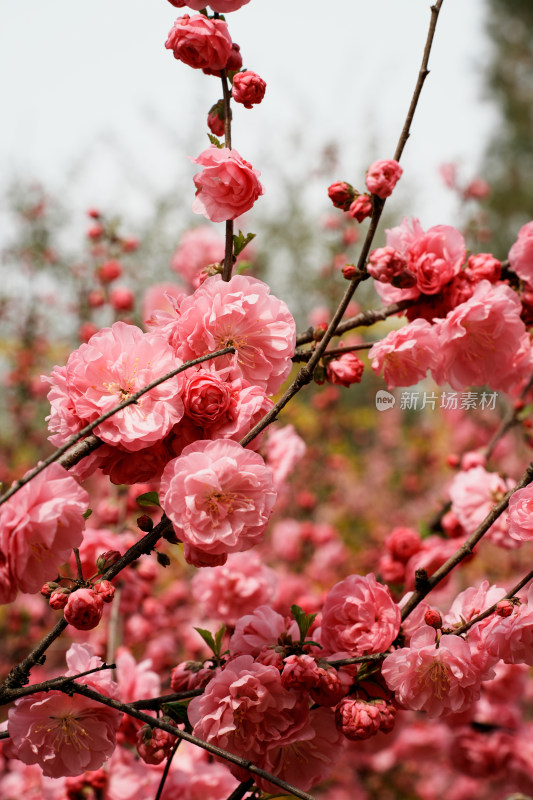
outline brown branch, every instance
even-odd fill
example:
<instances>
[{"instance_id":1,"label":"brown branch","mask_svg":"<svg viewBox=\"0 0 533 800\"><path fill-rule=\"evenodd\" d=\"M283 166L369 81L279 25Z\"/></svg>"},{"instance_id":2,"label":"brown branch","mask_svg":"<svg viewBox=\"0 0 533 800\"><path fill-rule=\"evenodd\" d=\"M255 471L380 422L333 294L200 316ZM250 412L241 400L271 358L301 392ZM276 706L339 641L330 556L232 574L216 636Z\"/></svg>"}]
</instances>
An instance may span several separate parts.
<instances>
[{"instance_id":1,"label":"brown branch","mask_svg":"<svg viewBox=\"0 0 533 800\"><path fill-rule=\"evenodd\" d=\"M221 70L221 78L223 94L224 112L224 125L225 147L231 150L232 146L231 133L231 92L229 88L227 74L226 70ZM228 281L231 279L234 261L233 256L233 235L234 225L233 220L226 220L225 229L225 249L224 262L222 276L222 281Z\"/></svg>"},{"instance_id":2,"label":"brown branch","mask_svg":"<svg viewBox=\"0 0 533 800\"><path fill-rule=\"evenodd\" d=\"M90 687L76 683L59 690L69 694L79 694L115 709L142 721L153 728L160 728L177 737L193 744L220 758L249 771L252 775L256 775L274 784L286 792L304 800L315 800L315 798L255 765L250 761L235 755L165 722L161 719L157 719L116 700L101 694Z\"/></svg>"},{"instance_id":3,"label":"brown branch","mask_svg":"<svg viewBox=\"0 0 533 800\"><path fill-rule=\"evenodd\" d=\"M193 689L177 693L174 693L153 698L142 699L128 704L131 708L142 710L159 710L160 707L166 703L176 702L198 696L204 693L204 689L201 688L197 689Z\"/></svg>"},{"instance_id":4,"label":"brown branch","mask_svg":"<svg viewBox=\"0 0 533 800\"><path fill-rule=\"evenodd\" d=\"M533 461L525 471L522 477L514 487L506 493L503 499L496 505L492 509L482 522L476 529L458 549L431 577L427 577L424 581L419 581L419 585L415 589L402 610L402 622L406 618L429 592L439 583L465 558L473 553L473 548L487 532L496 519L507 509L510 498L517 490L526 487L533 479Z\"/></svg>"},{"instance_id":5,"label":"brown branch","mask_svg":"<svg viewBox=\"0 0 533 800\"><path fill-rule=\"evenodd\" d=\"M340 356L347 353L370 349L376 342L370 342L327 350L323 354L323 358ZM292 358L293 362L304 362L309 361L313 351L312 350L302 351L297 350Z\"/></svg>"},{"instance_id":6,"label":"brown branch","mask_svg":"<svg viewBox=\"0 0 533 800\"><path fill-rule=\"evenodd\" d=\"M0 689L0 704L5 704L26 696L40 692L47 692L51 690L58 689L82 677L98 672L109 669L115 669L116 665L105 663L99 666L72 676L63 676L46 680L39 683L17 688L9 689Z\"/></svg>"},{"instance_id":7,"label":"brown branch","mask_svg":"<svg viewBox=\"0 0 533 800\"><path fill-rule=\"evenodd\" d=\"M410 299L406 299L378 309L371 309L361 312L357 315L346 320L337 326L335 335L339 336L358 327L366 326L367 327L384 320L390 316L397 314L415 304L418 300ZM296 345L298 346L315 341L315 330L311 328L297 336Z\"/></svg>"},{"instance_id":8,"label":"brown branch","mask_svg":"<svg viewBox=\"0 0 533 800\"><path fill-rule=\"evenodd\" d=\"M438 0L431 8L431 13L430 24L427 38L422 61L415 89L405 123L394 156L395 161L399 161L400 159L410 134L410 129L425 80L429 74L428 63L439 13L444 0Z\"/></svg>"},{"instance_id":9,"label":"brown branch","mask_svg":"<svg viewBox=\"0 0 533 800\"><path fill-rule=\"evenodd\" d=\"M49 646L53 643L65 629L68 624L63 616L41 641L19 664L12 668L2 685L2 689L14 689L25 685L28 681L31 668L36 664L44 662L44 655Z\"/></svg>"},{"instance_id":10,"label":"brown branch","mask_svg":"<svg viewBox=\"0 0 533 800\"><path fill-rule=\"evenodd\" d=\"M0 497L0 506L5 502L21 488L52 463L59 461L61 456L69 451L71 447L89 434L100 424L121 410L135 403L146 393L164 382L197 364L235 351L235 347L227 347L187 362L168 373L154 380L146 386L134 393L128 398L102 415L69 438L67 442L63 445L20 480L16 481L9 490ZM71 466L102 443L94 437L94 443L88 444L76 461L72 462L72 457L69 453Z\"/></svg>"}]
</instances>

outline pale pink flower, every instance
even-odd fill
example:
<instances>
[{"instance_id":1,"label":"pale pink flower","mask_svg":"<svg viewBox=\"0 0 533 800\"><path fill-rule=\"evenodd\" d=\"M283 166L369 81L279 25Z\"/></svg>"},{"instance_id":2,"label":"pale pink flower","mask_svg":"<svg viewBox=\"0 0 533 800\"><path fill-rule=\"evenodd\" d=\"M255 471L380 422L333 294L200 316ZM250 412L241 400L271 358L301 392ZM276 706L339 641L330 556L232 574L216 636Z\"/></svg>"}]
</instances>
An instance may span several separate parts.
<instances>
[{"instance_id":1,"label":"pale pink flower","mask_svg":"<svg viewBox=\"0 0 533 800\"><path fill-rule=\"evenodd\" d=\"M259 180L260 173L234 149L222 148L211 146L200 154L193 162L205 168L193 178L196 189L196 195L192 205L193 212L204 216L213 222L219 222L235 219L251 209L258 198L265 192Z\"/></svg>"},{"instance_id":2,"label":"pale pink flower","mask_svg":"<svg viewBox=\"0 0 533 800\"><path fill-rule=\"evenodd\" d=\"M216 358L217 371L230 370L232 378L240 377L272 394L278 390L290 371L295 345L296 331L294 321L285 303L269 293L269 287L261 281L247 276L236 275L228 282L223 282L220 276L214 276L206 280L181 306L181 315L174 327L170 339L180 359L192 359L231 345L236 348L236 354Z\"/></svg>"},{"instance_id":3,"label":"pale pink flower","mask_svg":"<svg viewBox=\"0 0 533 800\"><path fill-rule=\"evenodd\" d=\"M452 281L454 277L458 275L466 256L466 249L464 239L460 232L450 226L439 225L431 228L426 232L416 238L409 248L407 259L407 270L415 276L417 288L424 294L431 295L439 293L444 286Z\"/></svg>"},{"instance_id":4,"label":"pale pink flower","mask_svg":"<svg viewBox=\"0 0 533 800\"><path fill-rule=\"evenodd\" d=\"M279 488L293 471L296 464L304 457L307 448L304 441L295 430L293 425L286 425L282 427L271 425L268 429L264 450L267 464L272 471L275 486Z\"/></svg>"},{"instance_id":5,"label":"pale pink flower","mask_svg":"<svg viewBox=\"0 0 533 800\"><path fill-rule=\"evenodd\" d=\"M491 620L491 624L486 626L485 633L485 646L489 653L509 664L527 664L533 667L533 587L530 586L527 596L527 601L516 606L513 614L504 618L496 616Z\"/></svg>"},{"instance_id":6,"label":"pale pink flower","mask_svg":"<svg viewBox=\"0 0 533 800\"><path fill-rule=\"evenodd\" d=\"M258 454L245 449L231 440L204 441L187 446L181 455L166 466L161 481L161 504L172 523L179 539L208 555L218 556L251 548L262 539L276 496L270 471Z\"/></svg>"},{"instance_id":7,"label":"pale pink flower","mask_svg":"<svg viewBox=\"0 0 533 800\"><path fill-rule=\"evenodd\" d=\"M366 173L366 185L369 191L382 199L389 197L392 193L403 172L403 170L397 161L393 160L379 160L371 164Z\"/></svg>"},{"instance_id":8,"label":"pale pink flower","mask_svg":"<svg viewBox=\"0 0 533 800\"><path fill-rule=\"evenodd\" d=\"M192 17L185 15L176 20L165 43L165 48L172 50L175 58L196 69L206 69L217 70L224 69L231 53L232 47L232 40L226 23L219 19L210 19L202 15L196 15Z\"/></svg>"},{"instance_id":9,"label":"pale pink flower","mask_svg":"<svg viewBox=\"0 0 533 800\"><path fill-rule=\"evenodd\" d=\"M479 671L471 664L471 652L468 643L459 637L452 635L444 635L439 638L438 647L435 641L436 635L434 629L423 625L412 637L409 647L398 649L385 658L382 668L382 675L400 703L410 709L426 711L429 717L436 717L450 713L459 713L466 710L479 698L481 683Z\"/></svg>"},{"instance_id":10,"label":"pale pink flower","mask_svg":"<svg viewBox=\"0 0 533 800\"><path fill-rule=\"evenodd\" d=\"M504 480L496 473L489 473L481 465L465 471L461 471L456 474L449 489L451 504L451 509L459 521L467 535L472 534L493 508L514 485L513 481L509 479ZM507 549L519 547L520 540L509 535L508 511L504 511L492 525L485 536L498 545Z\"/></svg>"},{"instance_id":11,"label":"pale pink flower","mask_svg":"<svg viewBox=\"0 0 533 800\"><path fill-rule=\"evenodd\" d=\"M52 387L49 397L52 407L49 423L50 430L58 432L51 439L55 445L62 444L69 432L73 432L110 410L155 379L164 375L179 366L171 347L161 336L143 332L135 326L118 321L110 328L102 329L70 355L64 372L56 368L50 379ZM96 427L95 434L106 443L131 451L140 450L161 440L183 416L183 405L180 394L183 379L178 375L164 382L143 396L137 403L124 408Z\"/></svg>"},{"instance_id":12,"label":"pale pink flower","mask_svg":"<svg viewBox=\"0 0 533 800\"><path fill-rule=\"evenodd\" d=\"M271 747L266 752L263 764L264 769L300 789L306 791L327 778L331 773L342 752L342 736L336 728L333 711L325 708L312 709L309 715L309 724L300 732L300 738L287 744L282 744ZM279 788L262 778L257 778L257 785L265 792L279 792Z\"/></svg>"},{"instance_id":13,"label":"pale pink flower","mask_svg":"<svg viewBox=\"0 0 533 800\"><path fill-rule=\"evenodd\" d=\"M252 613L255 609L272 601L276 591L278 579L275 572L263 564L259 555L253 552L231 554L224 565L208 570L200 570L194 577L191 585L193 597L206 615L233 626L244 615Z\"/></svg>"},{"instance_id":14,"label":"pale pink flower","mask_svg":"<svg viewBox=\"0 0 533 800\"><path fill-rule=\"evenodd\" d=\"M165 282L151 285L144 293L142 304L142 320L147 326L156 325L158 311L170 314L175 310L175 301L182 299L186 294L181 287L176 284Z\"/></svg>"},{"instance_id":15,"label":"pale pink flower","mask_svg":"<svg viewBox=\"0 0 533 800\"><path fill-rule=\"evenodd\" d=\"M499 281L501 277L501 262L489 253L474 254L469 257L464 271L469 280L475 283L485 279L492 283Z\"/></svg>"},{"instance_id":16,"label":"pale pink flower","mask_svg":"<svg viewBox=\"0 0 533 800\"><path fill-rule=\"evenodd\" d=\"M357 656L384 651L390 646L400 630L400 612L387 587L377 582L374 575L370 573L365 577L353 574L334 586L327 595L323 607L320 635L320 642L328 653L345 651L351 656Z\"/></svg>"},{"instance_id":17,"label":"pale pink flower","mask_svg":"<svg viewBox=\"0 0 533 800\"><path fill-rule=\"evenodd\" d=\"M85 522L83 515L89 507L89 495L61 465L53 463L35 477L0 508L0 565L3 561L3 571L8 577L7 583L8 587L6 602L14 599L13 591L15 587L24 592L38 592L45 581L55 578L60 565L67 561L74 547L79 547L82 541Z\"/></svg>"},{"instance_id":18,"label":"pale pink flower","mask_svg":"<svg viewBox=\"0 0 533 800\"><path fill-rule=\"evenodd\" d=\"M400 225L386 231L386 245L393 248L406 258L411 248L417 240L424 236L424 231L418 219L414 218L410 220L404 217Z\"/></svg>"},{"instance_id":19,"label":"pale pink flower","mask_svg":"<svg viewBox=\"0 0 533 800\"><path fill-rule=\"evenodd\" d=\"M253 105L261 103L264 97L266 89L266 82L257 74L247 69L246 71L238 72L234 75L232 86L232 96L235 101L244 105L245 108L252 108Z\"/></svg>"},{"instance_id":20,"label":"pale pink flower","mask_svg":"<svg viewBox=\"0 0 533 800\"><path fill-rule=\"evenodd\" d=\"M123 713L79 695L68 696L58 691L52 690L47 693L41 692L19 699L9 711L8 729L10 737L5 749L6 755L20 760L27 764L39 764L45 776L54 777L79 775L86 771L98 769L113 752L116 746L116 733ZM75 670L66 674L72 674L92 668L102 663L88 646L73 645L69 651L72 656L69 666L76 666ZM91 684L101 692L116 697L116 684L100 682L92 676L80 678L80 682ZM106 691L108 685L112 692Z\"/></svg>"},{"instance_id":21,"label":"pale pink flower","mask_svg":"<svg viewBox=\"0 0 533 800\"><path fill-rule=\"evenodd\" d=\"M374 249L369 255L367 267L367 271L374 279L383 283L390 283L395 277L399 276L405 271L407 264L405 257L391 246Z\"/></svg>"},{"instance_id":22,"label":"pale pink flower","mask_svg":"<svg viewBox=\"0 0 533 800\"><path fill-rule=\"evenodd\" d=\"M191 286L195 289L200 285L207 275L206 268L213 264L219 264L224 257L224 240L210 227L205 224L184 233L180 240L178 247L172 256L171 267L177 273Z\"/></svg>"},{"instance_id":23,"label":"pale pink flower","mask_svg":"<svg viewBox=\"0 0 533 800\"><path fill-rule=\"evenodd\" d=\"M481 281L476 286L472 297L449 312L445 319L439 319L434 327L437 357L432 368L433 376L440 386L447 382L457 391L472 385L478 386L486 384L495 390L500 389L507 391L517 378L512 376L513 364L523 343L525 327L520 317L521 305L517 295L505 284L494 285L486 281Z\"/></svg>"},{"instance_id":24,"label":"pale pink flower","mask_svg":"<svg viewBox=\"0 0 533 800\"><path fill-rule=\"evenodd\" d=\"M512 270L523 280L529 284L533 284L533 221L526 224L520 229L517 240L510 249L508 257Z\"/></svg>"},{"instance_id":25,"label":"pale pink flower","mask_svg":"<svg viewBox=\"0 0 533 800\"><path fill-rule=\"evenodd\" d=\"M257 656L265 648L277 645L279 638L287 634L297 641L299 640L299 633L297 624L294 620L288 623L283 616L275 611L269 606L264 605L259 607L251 614L243 616L238 620L233 634L230 640L230 651L232 655L239 654L246 654Z\"/></svg>"},{"instance_id":26,"label":"pale pink flower","mask_svg":"<svg viewBox=\"0 0 533 800\"><path fill-rule=\"evenodd\" d=\"M369 352L368 356L372 361L372 369L378 374L383 371L384 378L389 388L414 385L427 375L428 370L434 366L436 342L433 325L423 319L417 319L398 330L390 332L384 339L373 345Z\"/></svg>"},{"instance_id":27,"label":"pale pink flower","mask_svg":"<svg viewBox=\"0 0 533 800\"><path fill-rule=\"evenodd\" d=\"M298 741L300 732L309 724L308 695L284 689L279 671L276 667L257 663L250 655L242 655L232 660L210 681L201 697L193 698L188 707L188 714L195 736L261 765L268 749ZM243 769L232 769L233 774L240 778Z\"/></svg>"},{"instance_id":28,"label":"pale pink flower","mask_svg":"<svg viewBox=\"0 0 533 800\"><path fill-rule=\"evenodd\" d=\"M533 540L533 484L529 485L515 492L510 499L508 508L509 536L514 539L520 542Z\"/></svg>"},{"instance_id":29,"label":"pale pink flower","mask_svg":"<svg viewBox=\"0 0 533 800\"><path fill-rule=\"evenodd\" d=\"M186 415L196 424L202 427L215 423L220 417L225 415L231 404L231 387L230 383L223 381L214 373L202 370L192 374L188 379L183 394L184 410Z\"/></svg>"}]
</instances>

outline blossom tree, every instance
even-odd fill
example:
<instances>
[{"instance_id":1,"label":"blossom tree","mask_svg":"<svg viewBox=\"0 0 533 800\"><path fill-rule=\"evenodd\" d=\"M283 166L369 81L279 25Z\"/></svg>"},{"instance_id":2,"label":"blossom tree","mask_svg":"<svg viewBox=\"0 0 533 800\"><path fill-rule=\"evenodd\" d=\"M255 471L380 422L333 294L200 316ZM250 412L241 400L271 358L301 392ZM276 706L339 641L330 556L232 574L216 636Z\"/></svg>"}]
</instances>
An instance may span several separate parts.
<instances>
[{"instance_id":1,"label":"blossom tree","mask_svg":"<svg viewBox=\"0 0 533 800\"><path fill-rule=\"evenodd\" d=\"M186 234L171 263L185 285L152 286L146 298L143 329L126 318L134 299L126 290L107 290L122 271L111 247L123 242L98 210L88 238L98 243L100 294L92 304L110 303L121 318L102 328L84 328L79 346L44 379L49 406L47 421L53 453L13 482L0 499L0 600L26 611L28 630L13 616L20 642L0 689L1 703L9 707L3 728L0 786L6 800L31 792L38 800L208 798L214 800L277 797L369 798L384 792L386 771L398 796L500 798L503 792L533 792L530 720L519 698L531 695L533 573L516 552L533 539L533 465L501 447L511 428L527 428L532 386L530 287L533 269L532 223L525 224L503 263L491 253L468 254L462 232L444 223L425 230L418 219L404 219L387 231L385 247L373 248L378 223L402 173L401 161L427 71L442 0L433 4L421 67L395 153L368 166L363 192L342 179L325 188L341 220L367 226L356 263L341 267L346 286L334 312L299 334L288 306L238 260L255 235L235 230L265 191L258 172L232 145L232 102L251 110L265 97L266 81L243 65L240 48L231 38L231 15L251 0L169 0L187 11L175 21L165 45L180 63L220 82L223 98L207 112L210 146L195 158L193 212L224 226L224 238L201 226ZM304 484L296 497L307 518L290 515L287 484L306 460L304 440L285 418L301 390L313 383L330 385L314 396L314 411L327 417L331 394L378 378L383 374L375 404L396 404L391 390L433 382L423 399L450 410L476 386L487 407L499 392L508 396L507 416L472 447L468 435L447 457L456 474L443 491L432 523L394 524L354 571L350 549L334 525L320 517L314 486ZM513 552L505 587L491 583L497 567L479 554L481 539L495 548L500 561ZM361 311L349 305L362 283L372 280L384 305ZM355 479L343 488L353 527L358 525ZM374 324L400 316L405 323L386 332ZM435 752L447 753L441 771L434 770ZM375 506L388 501L376 491L370 499ZM70 645L58 653L53 646L65 637ZM318 459L317 483L325 477ZM377 473L384 461L374 452Z\"/></svg>"}]
</instances>

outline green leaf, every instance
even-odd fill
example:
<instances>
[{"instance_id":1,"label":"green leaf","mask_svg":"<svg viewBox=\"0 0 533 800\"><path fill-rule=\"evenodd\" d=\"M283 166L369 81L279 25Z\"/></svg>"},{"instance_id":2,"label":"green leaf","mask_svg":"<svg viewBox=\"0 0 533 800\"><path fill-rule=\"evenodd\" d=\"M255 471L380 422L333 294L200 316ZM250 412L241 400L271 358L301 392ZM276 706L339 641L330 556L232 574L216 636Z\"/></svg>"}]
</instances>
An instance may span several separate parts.
<instances>
[{"instance_id":1,"label":"green leaf","mask_svg":"<svg viewBox=\"0 0 533 800\"><path fill-rule=\"evenodd\" d=\"M317 615L316 613L310 614L306 614L300 606L296 605L291 605L291 611L292 615L298 625L300 633L300 642L304 643L307 634L313 622Z\"/></svg>"},{"instance_id":2,"label":"green leaf","mask_svg":"<svg viewBox=\"0 0 533 800\"><path fill-rule=\"evenodd\" d=\"M216 654L216 645L215 641L211 632L205 629L202 629L198 627L194 627L194 630L196 630L211 650L215 656Z\"/></svg>"},{"instance_id":3,"label":"green leaf","mask_svg":"<svg viewBox=\"0 0 533 800\"><path fill-rule=\"evenodd\" d=\"M215 644L216 648L215 655L218 657L222 654L220 653L222 640L226 631L226 626L223 624L215 636Z\"/></svg>"},{"instance_id":4,"label":"green leaf","mask_svg":"<svg viewBox=\"0 0 533 800\"><path fill-rule=\"evenodd\" d=\"M240 229L237 235L233 235L234 255L237 258L247 245L255 238L256 234L252 233L248 233L246 237Z\"/></svg>"},{"instance_id":5,"label":"green leaf","mask_svg":"<svg viewBox=\"0 0 533 800\"><path fill-rule=\"evenodd\" d=\"M216 146L217 148L222 149L224 146L222 142L214 135L210 133L207 134L207 135L212 145Z\"/></svg>"},{"instance_id":6,"label":"green leaf","mask_svg":"<svg viewBox=\"0 0 533 800\"><path fill-rule=\"evenodd\" d=\"M159 498L157 492L153 491L139 495L136 499L137 504L140 506L160 506Z\"/></svg>"},{"instance_id":7,"label":"green leaf","mask_svg":"<svg viewBox=\"0 0 533 800\"><path fill-rule=\"evenodd\" d=\"M93 512L92 509L88 508L86 512L84 512L82 516L86 520L90 517Z\"/></svg>"}]
</instances>

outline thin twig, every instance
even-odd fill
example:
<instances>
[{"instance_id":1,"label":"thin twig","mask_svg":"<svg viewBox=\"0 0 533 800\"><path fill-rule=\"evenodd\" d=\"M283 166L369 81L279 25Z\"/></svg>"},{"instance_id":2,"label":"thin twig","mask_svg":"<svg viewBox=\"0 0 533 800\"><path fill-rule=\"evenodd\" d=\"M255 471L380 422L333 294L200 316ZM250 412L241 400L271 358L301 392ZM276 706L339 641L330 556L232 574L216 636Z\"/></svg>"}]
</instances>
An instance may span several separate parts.
<instances>
[{"instance_id":1,"label":"thin twig","mask_svg":"<svg viewBox=\"0 0 533 800\"><path fill-rule=\"evenodd\" d=\"M21 697L41 692L46 692L56 689L87 675L106 670L114 670L117 665L105 663L99 666L72 676L63 676L46 680L42 682L18 688L10 689L0 689L0 704L5 704L13 701Z\"/></svg>"},{"instance_id":2,"label":"thin twig","mask_svg":"<svg viewBox=\"0 0 533 800\"><path fill-rule=\"evenodd\" d=\"M235 352L235 348L230 346L187 362L168 373L154 380L146 386L134 393L128 398L102 415L69 438L66 443L59 448L25 476L13 484L11 488L0 497L0 506L5 502L21 488L52 463L60 460L61 456L69 451L71 447L89 434L99 425L121 410L135 403L146 393L166 381L186 370L202 362L224 355ZM89 452L100 446L101 442L94 436L94 446L90 447ZM82 457L88 453L84 453Z\"/></svg>"},{"instance_id":3,"label":"thin twig","mask_svg":"<svg viewBox=\"0 0 533 800\"><path fill-rule=\"evenodd\" d=\"M225 147L232 150L231 127L231 92L229 88L227 74L226 70L221 70L221 78L223 95L224 113L224 125ZM234 225L233 220L226 220L225 229L225 250L222 280L227 282L231 279L233 267L233 237Z\"/></svg>"},{"instance_id":4,"label":"thin twig","mask_svg":"<svg viewBox=\"0 0 533 800\"><path fill-rule=\"evenodd\" d=\"M166 761L165 765L158 788L157 792L153 800L160 800L163 791L169 772L172 761L182 740L179 738L173 747L171 752Z\"/></svg>"},{"instance_id":5,"label":"thin twig","mask_svg":"<svg viewBox=\"0 0 533 800\"><path fill-rule=\"evenodd\" d=\"M453 633L458 635L462 634L471 628L471 627L494 613L500 600L469 621L457 628L454 628ZM532 570L511 589L500 599L509 599L513 597L533 579L533 570Z\"/></svg>"},{"instance_id":6,"label":"thin twig","mask_svg":"<svg viewBox=\"0 0 533 800\"><path fill-rule=\"evenodd\" d=\"M335 335L339 336L358 327L367 327L384 320L390 316L397 314L415 304L418 300L410 299L406 299L378 309L371 309L361 312L355 316L348 319L337 326ZM311 328L304 332L299 334L296 339L296 345L298 346L315 341L315 329Z\"/></svg>"},{"instance_id":7,"label":"thin twig","mask_svg":"<svg viewBox=\"0 0 533 800\"><path fill-rule=\"evenodd\" d=\"M67 688L59 689L68 694L72 693L84 696L115 709L144 722L154 728L160 728L205 750L213 755L237 765L242 768L248 770L252 775L256 775L272 783L287 792L302 800L317 800L309 794L258 767L250 761L235 755L165 722L164 720L155 718L135 709L110 697L106 696L83 684L74 683Z\"/></svg>"},{"instance_id":8,"label":"thin twig","mask_svg":"<svg viewBox=\"0 0 533 800\"><path fill-rule=\"evenodd\" d=\"M340 356L347 353L370 349L376 342L370 342L327 350L323 354L323 358ZM301 350L296 350L292 359L295 362L304 362L309 360L312 354L312 350L303 351Z\"/></svg>"},{"instance_id":9,"label":"thin twig","mask_svg":"<svg viewBox=\"0 0 533 800\"><path fill-rule=\"evenodd\" d=\"M254 786L254 781L251 777L249 780L241 783L231 794L226 800L241 800L248 791Z\"/></svg>"},{"instance_id":10,"label":"thin twig","mask_svg":"<svg viewBox=\"0 0 533 800\"><path fill-rule=\"evenodd\" d=\"M445 563L430 577L423 581L423 585L419 585L411 595L402 610L402 622L407 617L427 594L439 583L465 558L472 554L474 547L487 532L496 519L506 510L511 496L518 490L528 485L533 479L533 461L525 471L522 477L514 487L508 491L500 502L494 506L482 522L471 535Z\"/></svg>"}]
</instances>

